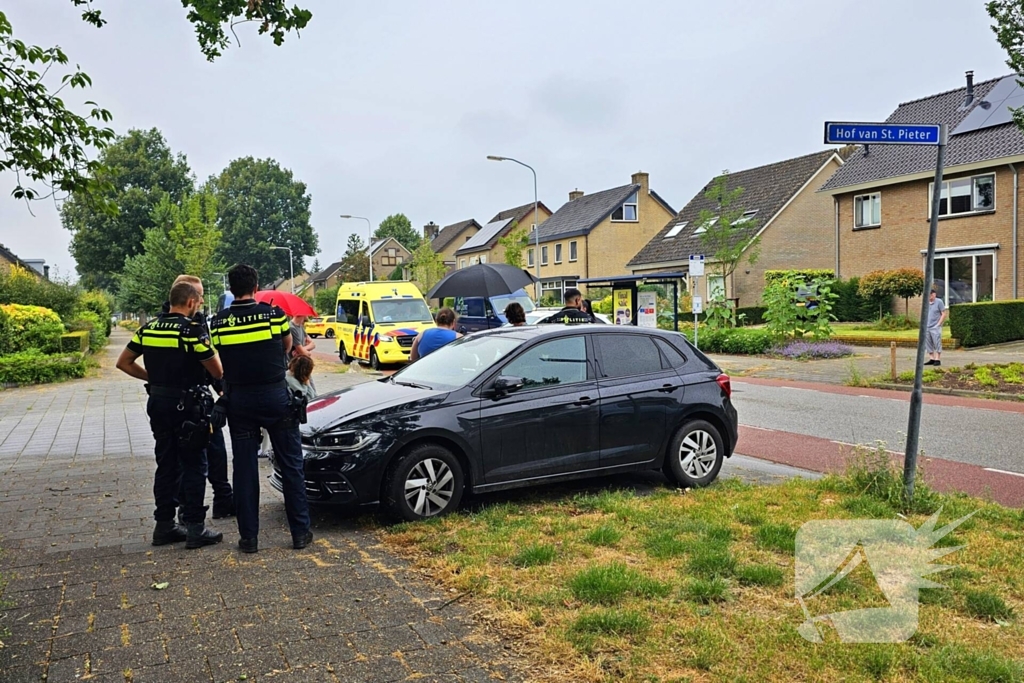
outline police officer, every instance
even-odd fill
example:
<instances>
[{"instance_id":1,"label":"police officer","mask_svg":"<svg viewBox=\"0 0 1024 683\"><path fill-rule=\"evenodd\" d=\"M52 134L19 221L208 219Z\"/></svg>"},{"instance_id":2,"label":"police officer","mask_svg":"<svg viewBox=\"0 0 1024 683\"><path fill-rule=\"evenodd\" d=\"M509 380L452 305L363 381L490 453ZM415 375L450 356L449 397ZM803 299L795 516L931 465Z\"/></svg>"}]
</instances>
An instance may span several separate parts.
<instances>
[{"instance_id":1,"label":"police officer","mask_svg":"<svg viewBox=\"0 0 1024 683\"><path fill-rule=\"evenodd\" d=\"M240 538L239 549L246 553L258 552L259 502L258 450L261 428L268 431L273 447L275 459L282 473L286 512L295 550L304 548L312 541L298 422L285 378L286 374L285 357L290 353L292 342L288 318L281 309L254 300L258 285L257 272L252 266L239 264L228 271L229 288L234 296L232 304L211 319L210 328L213 345L218 349L223 363L227 405L227 415L233 451L234 502Z\"/></svg>"},{"instance_id":2,"label":"police officer","mask_svg":"<svg viewBox=\"0 0 1024 683\"><path fill-rule=\"evenodd\" d=\"M578 289L570 288L565 291L563 299L564 301L564 307L559 311L545 320L544 323L556 323L569 325L590 323L592 320L590 316L582 310L582 294Z\"/></svg>"},{"instance_id":3,"label":"police officer","mask_svg":"<svg viewBox=\"0 0 1024 683\"><path fill-rule=\"evenodd\" d=\"M206 471L205 443L210 424L203 422L203 393L212 404L205 384L206 372L218 379L223 375L220 362L212 347L206 330L192 319L203 302L202 284L179 282L170 289L170 309L139 329L119 356L116 367L130 376L147 381L148 400L147 411L155 440L156 471L154 481L155 513L156 524L152 539L153 546L185 541L188 549L221 542L223 534L206 529L204 504ZM183 497L185 529L176 524L174 516L180 484ZM146 368L136 364L139 356L145 356Z\"/></svg>"},{"instance_id":4,"label":"police officer","mask_svg":"<svg viewBox=\"0 0 1024 683\"><path fill-rule=\"evenodd\" d=\"M212 516L214 520L234 516L234 507L232 489L228 478L227 455L225 442L222 428L218 426L213 429L207 449L208 480L213 494ZM192 275L180 275L175 279L174 284L184 281L190 282L197 286L202 287L201 279ZM197 311L193 317L194 321L201 326L208 336L208 329L206 317L202 311ZM223 394L222 381L208 376L206 383L212 386L219 396ZM179 508L179 522L184 523L184 505ZM167 314L170 310L170 302L165 302L163 312ZM184 498L184 493L179 492L179 505Z\"/></svg>"}]
</instances>

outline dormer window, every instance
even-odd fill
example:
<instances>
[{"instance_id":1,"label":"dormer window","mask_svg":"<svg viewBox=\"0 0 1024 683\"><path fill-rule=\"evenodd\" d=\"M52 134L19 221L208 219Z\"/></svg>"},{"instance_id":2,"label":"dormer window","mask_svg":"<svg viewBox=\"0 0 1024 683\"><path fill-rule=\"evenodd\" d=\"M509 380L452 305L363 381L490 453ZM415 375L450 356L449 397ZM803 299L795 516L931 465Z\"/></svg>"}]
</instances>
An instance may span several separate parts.
<instances>
[{"instance_id":1,"label":"dormer window","mask_svg":"<svg viewBox=\"0 0 1024 683\"><path fill-rule=\"evenodd\" d=\"M758 210L749 210L744 212L741 217L737 218L732 224L733 227L739 226L751 220L758 212Z\"/></svg>"},{"instance_id":2,"label":"dormer window","mask_svg":"<svg viewBox=\"0 0 1024 683\"><path fill-rule=\"evenodd\" d=\"M638 219L638 195L634 192L623 204L612 213L612 221L631 222L636 222Z\"/></svg>"},{"instance_id":3,"label":"dormer window","mask_svg":"<svg viewBox=\"0 0 1024 683\"><path fill-rule=\"evenodd\" d=\"M685 229L688 224L688 221L682 221L671 228L665 236L664 239L668 239L673 238L677 236Z\"/></svg>"},{"instance_id":4,"label":"dormer window","mask_svg":"<svg viewBox=\"0 0 1024 683\"><path fill-rule=\"evenodd\" d=\"M718 220L720 216L713 216L701 225L695 230L694 234L698 235L706 233L709 227L715 224Z\"/></svg>"}]
</instances>

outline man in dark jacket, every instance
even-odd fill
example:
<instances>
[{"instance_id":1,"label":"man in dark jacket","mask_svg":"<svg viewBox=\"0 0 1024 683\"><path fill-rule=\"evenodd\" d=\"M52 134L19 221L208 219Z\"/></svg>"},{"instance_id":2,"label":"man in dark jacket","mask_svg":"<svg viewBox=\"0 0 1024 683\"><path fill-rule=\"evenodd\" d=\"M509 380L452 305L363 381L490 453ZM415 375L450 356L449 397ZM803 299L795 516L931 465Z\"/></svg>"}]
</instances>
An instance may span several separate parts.
<instances>
[{"instance_id":1,"label":"man in dark jacket","mask_svg":"<svg viewBox=\"0 0 1024 683\"><path fill-rule=\"evenodd\" d=\"M543 321L544 323L567 324L565 325L586 324L592 322L591 317L582 310L582 294L578 289L572 288L565 291L563 299L564 301L564 307L556 313Z\"/></svg>"}]
</instances>

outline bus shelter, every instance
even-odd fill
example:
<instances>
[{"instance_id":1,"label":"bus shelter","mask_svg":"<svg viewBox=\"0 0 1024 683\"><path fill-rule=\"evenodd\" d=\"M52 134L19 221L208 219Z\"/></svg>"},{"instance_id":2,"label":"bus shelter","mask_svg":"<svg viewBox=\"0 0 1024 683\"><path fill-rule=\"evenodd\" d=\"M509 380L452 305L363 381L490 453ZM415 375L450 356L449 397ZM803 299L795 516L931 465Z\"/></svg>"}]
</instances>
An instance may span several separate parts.
<instances>
[{"instance_id":1,"label":"bus shelter","mask_svg":"<svg viewBox=\"0 0 1024 683\"><path fill-rule=\"evenodd\" d=\"M638 275L628 275L581 279L577 282L591 287L611 288L613 303L613 323L621 324L639 325L640 319L645 311L638 309L638 288L645 285L672 285L673 323L675 331L679 330L678 306L680 281L687 278L687 272L664 272Z\"/></svg>"}]
</instances>

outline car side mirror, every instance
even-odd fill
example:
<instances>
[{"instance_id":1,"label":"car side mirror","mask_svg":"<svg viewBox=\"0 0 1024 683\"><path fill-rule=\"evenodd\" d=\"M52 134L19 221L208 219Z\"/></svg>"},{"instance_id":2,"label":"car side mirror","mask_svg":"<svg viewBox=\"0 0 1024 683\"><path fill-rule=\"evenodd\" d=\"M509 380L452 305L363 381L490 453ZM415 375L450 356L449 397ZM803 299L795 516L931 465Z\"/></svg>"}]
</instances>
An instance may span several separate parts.
<instances>
[{"instance_id":1,"label":"car side mirror","mask_svg":"<svg viewBox=\"0 0 1024 683\"><path fill-rule=\"evenodd\" d=\"M499 376L495 381L493 385L493 389L496 395L501 396L509 394L519 390L523 388L525 384L524 379L520 377L506 376Z\"/></svg>"},{"instance_id":2,"label":"car side mirror","mask_svg":"<svg viewBox=\"0 0 1024 683\"><path fill-rule=\"evenodd\" d=\"M361 316L359 319L359 325L363 327L370 327L371 323L369 316Z\"/></svg>"}]
</instances>

